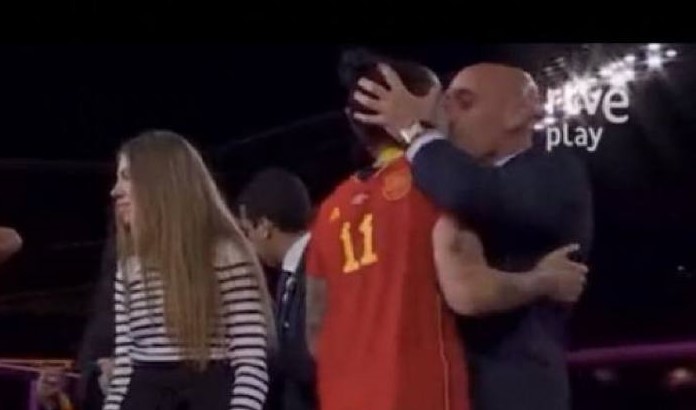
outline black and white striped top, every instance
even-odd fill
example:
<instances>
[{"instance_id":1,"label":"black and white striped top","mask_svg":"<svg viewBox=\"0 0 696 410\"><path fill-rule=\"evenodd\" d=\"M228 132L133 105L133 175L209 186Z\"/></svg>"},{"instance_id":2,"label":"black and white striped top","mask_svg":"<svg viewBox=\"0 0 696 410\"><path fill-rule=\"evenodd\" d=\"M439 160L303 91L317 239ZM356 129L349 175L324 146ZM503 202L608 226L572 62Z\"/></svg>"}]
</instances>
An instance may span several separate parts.
<instances>
[{"instance_id":1,"label":"black and white striped top","mask_svg":"<svg viewBox=\"0 0 696 410\"><path fill-rule=\"evenodd\" d=\"M210 345L210 360L228 360L234 372L234 380L229 408L236 410L261 410L267 395L269 378L267 368L267 341L266 322L263 312L260 290L250 264L228 257L222 262L219 256L214 269L220 284L222 307L217 335ZM116 324L115 363L108 393L103 410L119 410L128 390L134 362L171 362L183 360L175 341L168 337L164 323L162 282L155 277L148 280L148 289L146 293L141 271L136 263L132 263L127 280L121 268L117 273L115 281L115 320Z\"/></svg>"}]
</instances>

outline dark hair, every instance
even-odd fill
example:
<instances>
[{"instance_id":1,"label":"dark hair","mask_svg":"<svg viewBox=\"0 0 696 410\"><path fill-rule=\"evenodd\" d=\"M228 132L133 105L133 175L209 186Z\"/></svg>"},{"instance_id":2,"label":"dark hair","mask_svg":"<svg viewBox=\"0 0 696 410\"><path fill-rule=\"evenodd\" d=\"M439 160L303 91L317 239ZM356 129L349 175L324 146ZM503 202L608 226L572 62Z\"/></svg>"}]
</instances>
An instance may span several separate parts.
<instances>
[{"instance_id":1,"label":"dark hair","mask_svg":"<svg viewBox=\"0 0 696 410\"><path fill-rule=\"evenodd\" d=\"M339 76L341 83L348 91L346 106L349 122L351 127L361 142L369 148L377 145L381 142L393 140L382 127L360 123L352 118L352 112L359 112L370 113L372 112L353 99L353 93L358 89L357 84L361 77L367 78L383 86L387 86L386 82L378 68L378 64L382 63L390 66L399 76L405 87L412 93L419 96L425 96L436 83L437 79L432 71L426 67L417 63L403 60L399 60L381 56L365 49L351 49L343 53L339 66Z\"/></svg>"},{"instance_id":2,"label":"dark hair","mask_svg":"<svg viewBox=\"0 0 696 410\"><path fill-rule=\"evenodd\" d=\"M289 233L296 233L307 229L311 216L311 201L306 187L300 178L285 170L277 168L270 168L257 173L238 196L236 203L237 213L242 205L244 206L246 215L255 225L262 218L266 218L280 230Z\"/></svg>"}]
</instances>

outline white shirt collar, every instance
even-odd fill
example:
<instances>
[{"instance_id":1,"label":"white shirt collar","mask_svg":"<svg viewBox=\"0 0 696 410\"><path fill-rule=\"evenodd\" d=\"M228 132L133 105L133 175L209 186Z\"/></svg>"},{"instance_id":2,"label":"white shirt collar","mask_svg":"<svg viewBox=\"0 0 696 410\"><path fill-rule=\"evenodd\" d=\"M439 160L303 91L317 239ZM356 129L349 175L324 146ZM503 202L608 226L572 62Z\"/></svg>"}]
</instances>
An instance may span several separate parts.
<instances>
[{"instance_id":1,"label":"white shirt collar","mask_svg":"<svg viewBox=\"0 0 696 410\"><path fill-rule=\"evenodd\" d=\"M494 166L497 167L501 167L503 166L512 159L527 150L525 149L519 151L501 158L496 161L495 160Z\"/></svg>"},{"instance_id":2,"label":"white shirt collar","mask_svg":"<svg viewBox=\"0 0 696 410\"><path fill-rule=\"evenodd\" d=\"M283 271L294 272L298 269L302 256L310 238L310 233L306 233L300 237L292 244L288 250L285 255L282 263L282 267Z\"/></svg>"}]
</instances>

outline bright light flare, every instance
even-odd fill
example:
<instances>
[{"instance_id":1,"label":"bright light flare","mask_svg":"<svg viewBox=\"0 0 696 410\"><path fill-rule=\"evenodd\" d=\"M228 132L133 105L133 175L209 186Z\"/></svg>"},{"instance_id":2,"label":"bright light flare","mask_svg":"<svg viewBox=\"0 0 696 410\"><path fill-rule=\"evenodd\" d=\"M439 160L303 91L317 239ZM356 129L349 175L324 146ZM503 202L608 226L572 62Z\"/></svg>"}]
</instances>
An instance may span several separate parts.
<instances>
[{"instance_id":1,"label":"bright light flare","mask_svg":"<svg viewBox=\"0 0 696 410\"><path fill-rule=\"evenodd\" d=\"M647 63L648 67L652 69L656 69L661 67L663 63L663 59L662 58L659 54L654 54L656 55L649 55L647 59Z\"/></svg>"}]
</instances>

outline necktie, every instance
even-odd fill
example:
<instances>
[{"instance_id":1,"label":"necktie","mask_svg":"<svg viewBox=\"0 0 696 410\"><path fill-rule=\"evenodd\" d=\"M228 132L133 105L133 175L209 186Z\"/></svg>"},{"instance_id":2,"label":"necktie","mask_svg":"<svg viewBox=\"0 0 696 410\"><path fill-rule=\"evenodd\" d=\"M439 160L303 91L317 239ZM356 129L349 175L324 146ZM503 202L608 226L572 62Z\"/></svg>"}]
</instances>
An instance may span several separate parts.
<instances>
[{"instance_id":1,"label":"necktie","mask_svg":"<svg viewBox=\"0 0 696 410\"><path fill-rule=\"evenodd\" d=\"M280 301L280 313L279 318L284 331L289 328L289 304L293 295L295 286L296 284L296 280L294 272L284 271L283 276L284 278L283 289Z\"/></svg>"}]
</instances>

